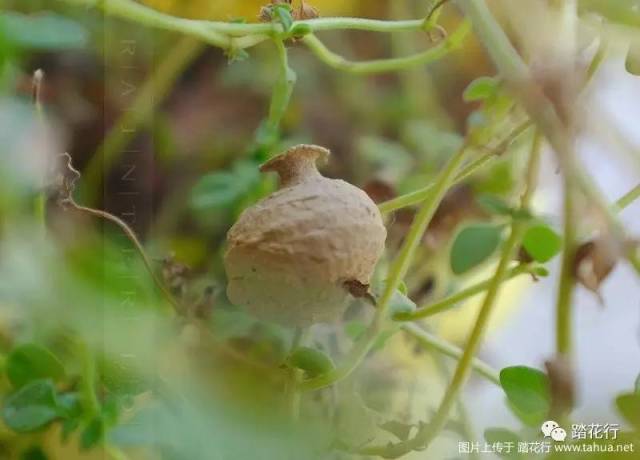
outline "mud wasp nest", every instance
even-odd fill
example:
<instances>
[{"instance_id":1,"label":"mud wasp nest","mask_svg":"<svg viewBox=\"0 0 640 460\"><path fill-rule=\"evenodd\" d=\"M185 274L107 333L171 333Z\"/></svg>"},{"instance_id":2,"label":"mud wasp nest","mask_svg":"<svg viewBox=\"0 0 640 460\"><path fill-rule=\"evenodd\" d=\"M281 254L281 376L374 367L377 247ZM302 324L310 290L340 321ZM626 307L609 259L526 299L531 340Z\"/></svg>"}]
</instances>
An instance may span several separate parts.
<instances>
[{"instance_id":1,"label":"mud wasp nest","mask_svg":"<svg viewBox=\"0 0 640 460\"><path fill-rule=\"evenodd\" d=\"M290 326L303 327L315 323L336 321L343 313L349 297L344 283L353 282L368 285L376 264L384 249L386 231L378 208L362 190L344 181L322 177L316 166L316 161L328 157L328 149L313 145L298 145L262 165L261 172L274 171L280 175L281 189L244 211L227 235L228 250L225 256L225 266L228 278L227 294L233 304L244 307L259 318Z\"/></svg>"}]
</instances>

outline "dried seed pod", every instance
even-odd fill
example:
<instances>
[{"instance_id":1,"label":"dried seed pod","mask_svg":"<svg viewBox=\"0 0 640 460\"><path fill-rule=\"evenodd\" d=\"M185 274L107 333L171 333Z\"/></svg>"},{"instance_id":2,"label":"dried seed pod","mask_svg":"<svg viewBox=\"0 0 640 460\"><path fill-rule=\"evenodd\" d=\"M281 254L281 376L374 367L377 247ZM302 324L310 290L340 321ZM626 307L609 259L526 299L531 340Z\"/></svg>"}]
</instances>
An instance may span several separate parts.
<instances>
[{"instance_id":1,"label":"dried seed pod","mask_svg":"<svg viewBox=\"0 0 640 460\"><path fill-rule=\"evenodd\" d=\"M619 255L619 251L614 242L606 238L599 238L585 243L577 248L574 260L573 274L580 284L597 295L602 304L603 300L599 292L600 286L609 275L615 266Z\"/></svg>"},{"instance_id":2,"label":"dried seed pod","mask_svg":"<svg viewBox=\"0 0 640 460\"><path fill-rule=\"evenodd\" d=\"M244 211L227 236L229 248L225 256L225 266L229 282L227 289L228 297L233 304L246 307L249 311L260 318L292 326L306 326L318 322L331 322L337 320L344 311L348 295L344 282L355 281L367 286L375 266L384 248L386 233L379 210L369 197L360 189L343 181L325 178L318 172L315 161L330 154L328 150L314 145L299 145L274 158L262 166L261 171L277 171L281 180L281 189Z\"/></svg>"}]
</instances>

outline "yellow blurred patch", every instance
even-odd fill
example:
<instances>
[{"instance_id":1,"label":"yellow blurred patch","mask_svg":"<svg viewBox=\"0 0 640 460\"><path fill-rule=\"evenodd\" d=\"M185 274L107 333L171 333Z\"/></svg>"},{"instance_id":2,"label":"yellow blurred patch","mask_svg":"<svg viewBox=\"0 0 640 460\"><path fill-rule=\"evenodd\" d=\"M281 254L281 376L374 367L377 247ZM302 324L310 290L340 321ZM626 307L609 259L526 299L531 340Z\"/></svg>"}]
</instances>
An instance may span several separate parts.
<instances>
[{"instance_id":1,"label":"yellow blurred patch","mask_svg":"<svg viewBox=\"0 0 640 460\"><path fill-rule=\"evenodd\" d=\"M430 324L434 325L440 336L450 341L463 344L475 322L479 309L484 299L484 295L480 294L450 311L434 317ZM502 326L507 319L512 315L515 308L521 305L524 292L531 287L532 282L530 277L521 276L503 283L487 328L487 337ZM495 271L495 266L491 265L470 277L463 288L476 284L492 276Z\"/></svg>"},{"instance_id":2,"label":"yellow blurred patch","mask_svg":"<svg viewBox=\"0 0 640 460\"><path fill-rule=\"evenodd\" d=\"M269 0L225 0L221 1L211 0L142 0L146 5L163 12L178 16L197 19L204 19L226 21L242 18L250 22L256 22L262 6L269 4ZM359 1L343 0L316 0L309 3L318 9L321 15L326 16L346 15L353 14L357 9ZM299 0L294 0L294 8L299 7Z\"/></svg>"}]
</instances>

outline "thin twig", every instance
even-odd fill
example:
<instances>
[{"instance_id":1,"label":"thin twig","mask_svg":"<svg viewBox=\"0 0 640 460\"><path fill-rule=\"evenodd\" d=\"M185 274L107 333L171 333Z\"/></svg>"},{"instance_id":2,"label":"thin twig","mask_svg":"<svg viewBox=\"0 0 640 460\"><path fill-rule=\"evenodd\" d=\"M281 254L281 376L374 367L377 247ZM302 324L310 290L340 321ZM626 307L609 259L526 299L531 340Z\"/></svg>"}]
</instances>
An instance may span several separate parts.
<instances>
[{"instance_id":1,"label":"thin twig","mask_svg":"<svg viewBox=\"0 0 640 460\"><path fill-rule=\"evenodd\" d=\"M454 308L461 302L484 292L488 289L491 284L492 278L488 278L451 295L443 299L420 308L413 312L407 313L394 318L401 321L410 321L427 318ZM529 274L535 276L536 270L540 268L539 266L532 266L524 264L520 264L508 270L505 275L504 282L524 274Z\"/></svg>"},{"instance_id":2,"label":"thin twig","mask_svg":"<svg viewBox=\"0 0 640 460\"><path fill-rule=\"evenodd\" d=\"M640 198L640 183L616 201L615 205L618 210L622 210L629 206L633 203Z\"/></svg>"},{"instance_id":3,"label":"thin twig","mask_svg":"<svg viewBox=\"0 0 640 460\"><path fill-rule=\"evenodd\" d=\"M37 122L40 126L44 126L45 122L45 118L42 100L42 88L45 75L43 69L38 69L33 73L32 84L32 101L34 108ZM33 205L35 218L43 234L46 232L47 218L47 200L45 188L46 177L41 177L40 182L40 191L35 197Z\"/></svg>"},{"instance_id":4,"label":"thin twig","mask_svg":"<svg viewBox=\"0 0 640 460\"><path fill-rule=\"evenodd\" d=\"M296 74L289 65L289 60L286 46L283 40L275 37L273 41L276 47L279 71L277 80L274 85L267 118L259 128L256 137L256 144L255 149L261 160L265 160L272 155L272 149L278 142L280 138L281 126L282 120L286 114L297 79Z\"/></svg>"},{"instance_id":5,"label":"thin twig","mask_svg":"<svg viewBox=\"0 0 640 460\"><path fill-rule=\"evenodd\" d=\"M425 19L425 23L429 23L436 13L437 12L447 3L452 0L439 0L431 9Z\"/></svg>"},{"instance_id":6,"label":"thin twig","mask_svg":"<svg viewBox=\"0 0 640 460\"><path fill-rule=\"evenodd\" d=\"M426 449L437 436L445 425L451 410L469 376L473 361L481 342L497 298L511 262L526 228L526 223L520 220L513 220L511 234L503 246L502 253L491 284L488 290L473 327L463 353L459 360L451 382L447 388L436 413L429 424L423 425L414 437L404 442L382 446L374 446L363 449L362 454L369 455L378 455L388 458L396 458L418 449ZM531 151L527 174L525 190L521 199L521 209L527 210L534 192L539 166L541 139L540 135L536 133Z\"/></svg>"},{"instance_id":7,"label":"thin twig","mask_svg":"<svg viewBox=\"0 0 640 460\"><path fill-rule=\"evenodd\" d=\"M390 72L421 65L425 65L440 59L461 46L470 31L470 23L465 21L450 35L437 45L427 50L410 56L357 62L348 60L340 55L330 50L313 34L306 35L302 41L322 62L333 68L350 73L363 75Z\"/></svg>"},{"instance_id":8,"label":"thin twig","mask_svg":"<svg viewBox=\"0 0 640 460\"><path fill-rule=\"evenodd\" d=\"M454 180L454 185L461 182L479 170L492 160L505 152L512 143L532 126L532 122L528 121L519 125L495 148L482 148L487 151L460 170ZM379 208L382 213L389 213L407 207L415 205L425 200L431 194L435 184L432 183L420 189L392 199L379 204ZM471 149L480 148L471 146Z\"/></svg>"},{"instance_id":9,"label":"thin twig","mask_svg":"<svg viewBox=\"0 0 640 460\"><path fill-rule=\"evenodd\" d=\"M423 347L431 349L451 358L458 360L463 356L463 350L456 346L425 330L417 324L404 324L401 329L417 340ZM478 358L473 358L471 366L477 373L496 385L500 385L499 376L499 372Z\"/></svg>"},{"instance_id":10,"label":"thin twig","mask_svg":"<svg viewBox=\"0 0 640 460\"><path fill-rule=\"evenodd\" d=\"M181 312L181 307L173 296L167 289L162 281L156 273L149 258L148 258L142 245L135 233L125 222L116 216L104 211L79 205L73 200L68 200L64 203L77 211L91 215L108 221L118 226L133 245L142 259L146 269L148 271L157 287L168 302L172 305L176 312Z\"/></svg>"}]
</instances>

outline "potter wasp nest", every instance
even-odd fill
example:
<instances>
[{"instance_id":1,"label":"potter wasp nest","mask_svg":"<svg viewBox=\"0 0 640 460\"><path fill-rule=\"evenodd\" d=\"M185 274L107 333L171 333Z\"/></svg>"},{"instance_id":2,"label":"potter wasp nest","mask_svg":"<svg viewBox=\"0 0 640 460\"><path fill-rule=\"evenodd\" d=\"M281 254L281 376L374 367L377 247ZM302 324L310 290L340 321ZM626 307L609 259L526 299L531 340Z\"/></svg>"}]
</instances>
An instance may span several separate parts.
<instances>
[{"instance_id":1,"label":"potter wasp nest","mask_svg":"<svg viewBox=\"0 0 640 460\"><path fill-rule=\"evenodd\" d=\"M313 145L298 145L262 165L261 172L274 171L280 175L281 189L244 211L228 233L228 250L225 256L225 266L228 278L227 296L233 304L244 307L252 314L262 319L294 327L303 327L320 322L333 322L340 318L347 304L348 294L345 283L368 285L376 264L383 251L386 233L379 210L372 200L360 189L344 181L323 177L316 168L316 161L328 157L328 149Z\"/></svg>"}]
</instances>

